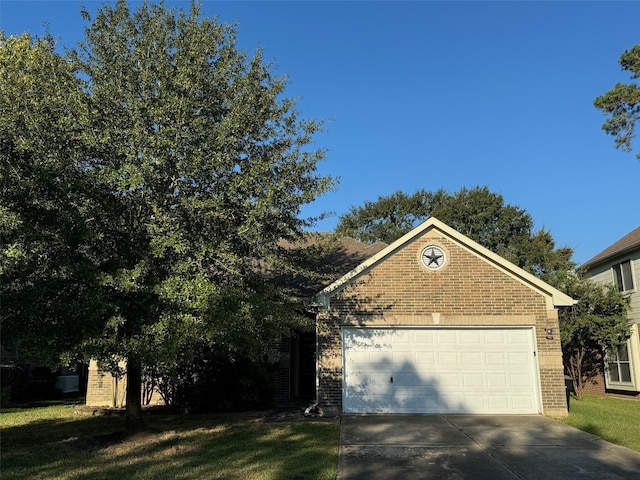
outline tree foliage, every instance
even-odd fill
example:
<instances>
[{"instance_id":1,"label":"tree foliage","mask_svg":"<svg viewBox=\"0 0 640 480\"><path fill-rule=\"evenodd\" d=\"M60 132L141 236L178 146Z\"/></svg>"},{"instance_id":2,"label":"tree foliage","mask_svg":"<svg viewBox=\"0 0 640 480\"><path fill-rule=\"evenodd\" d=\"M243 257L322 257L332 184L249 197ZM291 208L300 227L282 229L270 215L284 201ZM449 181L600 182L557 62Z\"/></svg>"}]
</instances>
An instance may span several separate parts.
<instances>
[{"instance_id":1,"label":"tree foliage","mask_svg":"<svg viewBox=\"0 0 640 480\"><path fill-rule=\"evenodd\" d=\"M574 265L569 262L573 251L569 248L555 248L555 242L547 230L533 231L533 219L525 210L505 203L502 196L492 192L486 187L476 187L471 189L464 188L453 194L441 189L434 192L420 190L411 195L401 192L397 192L387 197L380 197L374 202L366 202L363 207L354 207L340 218L336 233L351 236L365 242L381 241L391 243L410 231L433 215L456 230L521 267L541 277L549 277L557 270L571 269Z\"/></svg>"},{"instance_id":2,"label":"tree foliage","mask_svg":"<svg viewBox=\"0 0 640 480\"><path fill-rule=\"evenodd\" d=\"M5 345L20 339L20 352L26 362L45 363L54 361L53 355L71 349L85 338L99 331L92 319L106 313L97 279L99 272L99 238L91 230L89 220L93 207L88 195L90 190L84 169L86 153L79 139L80 124L76 119L85 116L84 93L71 63L54 52L55 42L50 38L32 40L28 35L7 38L0 32L0 243L2 250L0 257L2 328L2 338Z\"/></svg>"},{"instance_id":3,"label":"tree foliage","mask_svg":"<svg viewBox=\"0 0 640 480\"><path fill-rule=\"evenodd\" d=\"M615 147L628 152L632 151L632 140L635 135L635 127L640 118L640 86L635 83L624 83L618 82L612 89L594 100L594 105L609 117L605 122L602 127L605 132L615 137ZM627 50L619 57L619 62L623 70L630 72L632 80L640 78L640 45L636 45L629 50ZM636 157L640 160L640 152Z\"/></svg>"},{"instance_id":4,"label":"tree foliage","mask_svg":"<svg viewBox=\"0 0 640 480\"><path fill-rule=\"evenodd\" d=\"M629 298L618 291L614 285L604 286L597 285L578 270L578 274L568 274L556 285L579 302L569 309L560 310L559 315L561 338L565 370L572 379L577 398L581 399L588 382L595 376L602 373L603 364L601 354L624 344L630 335L627 313L629 306Z\"/></svg>"},{"instance_id":5,"label":"tree foliage","mask_svg":"<svg viewBox=\"0 0 640 480\"><path fill-rule=\"evenodd\" d=\"M268 262L272 271L291 271L286 250L280 247L280 239L295 240L314 219L300 219L300 208L333 186L332 178L315 173L326 152L312 146L313 135L322 127L318 121L301 118L293 100L284 96L286 81L275 75L259 50L252 57L236 49L234 27L203 17L196 2L188 12L146 2L133 12L122 0L100 9L93 20L85 9L82 14L89 24L83 43L64 55L57 54L52 40L2 38L2 114L2 237L3 259L3 338L22 338L26 321L41 340L42 325L49 325L50 342L73 332L64 347L72 347L81 338L83 351L115 366L114 358L127 359L127 418L133 428L140 422L140 380L145 365L188 357L194 337L226 354L260 355L268 342L304 321L298 314L299 303L284 290L268 283L258 261ZM33 292L41 302L34 308L23 303ZM59 311L48 306L54 299L62 306Z\"/></svg>"}]
</instances>

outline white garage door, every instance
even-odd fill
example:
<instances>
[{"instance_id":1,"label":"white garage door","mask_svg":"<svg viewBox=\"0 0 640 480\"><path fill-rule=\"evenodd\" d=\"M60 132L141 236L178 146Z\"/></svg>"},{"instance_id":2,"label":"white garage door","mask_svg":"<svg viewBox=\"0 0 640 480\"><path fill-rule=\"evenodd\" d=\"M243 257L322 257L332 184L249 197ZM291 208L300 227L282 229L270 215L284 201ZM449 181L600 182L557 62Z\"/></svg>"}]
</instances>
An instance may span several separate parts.
<instances>
[{"instance_id":1,"label":"white garage door","mask_svg":"<svg viewBox=\"0 0 640 480\"><path fill-rule=\"evenodd\" d=\"M439 328L343 328L343 410L347 413L433 413L534 414L539 412L539 383L535 358L533 328Z\"/></svg>"}]
</instances>

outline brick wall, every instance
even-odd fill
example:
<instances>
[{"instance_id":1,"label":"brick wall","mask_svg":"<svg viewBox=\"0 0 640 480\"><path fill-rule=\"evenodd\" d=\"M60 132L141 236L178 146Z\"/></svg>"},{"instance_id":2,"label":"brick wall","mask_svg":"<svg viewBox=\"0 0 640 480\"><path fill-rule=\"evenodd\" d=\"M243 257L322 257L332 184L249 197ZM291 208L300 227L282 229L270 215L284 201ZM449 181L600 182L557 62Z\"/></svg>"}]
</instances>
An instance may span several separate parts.
<instances>
[{"instance_id":1,"label":"brick wall","mask_svg":"<svg viewBox=\"0 0 640 480\"><path fill-rule=\"evenodd\" d=\"M121 408L126 404L125 400L126 396L126 377L122 378L117 378L100 368L97 360L91 360L89 365L87 390L86 399L86 405L90 406L114 408Z\"/></svg>"},{"instance_id":2,"label":"brick wall","mask_svg":"<svg viewBox=\"0 0 640 480\"><path fill-rule=\"evenodd\" d=\"M606 392L605 389L605 380L603 374L598 374L587 381L584 389L584 393L594 395L599 395L604 396Z\"/></svg>"},{"instance_id":3,"label":"brick wall","mask_svg":"<svg viewBox=\"0 0 640 480\"><path fill-rule=\"evenodd\" d=\"M89 366L86 399L85 403L87 406L111 408L123 408L126 404L126 375L120 378L116 378L112 374L101 369L96 360L91 360ZM154 391L148 405L162 405L164 402L158 392ZM121 362L120 366L124 369L126 364Z\"/></svg>"},{"instance_id":4,"label":"brick wall","mask_svg":"<svg viewBox=\"0 0 640 480\"><path fill-rule=\"evenodd\" d=\"M346 325L374 326L389 325L417 326L422 325L434 326L435 321L444 326L535 326L543 408L545 414L553 416L567 415L563 370L559 336L557 312L549 304L548 298L494 265L491 261L480 257L434 229L409 242L356 279L331 299L329 310L319 313L318 321L319 364L318 368L319 384L318 398L321 406L327 411L341 411L342 365L341 326ZM419 255L425 246L436 243L445 249L448 260L444 268L435 272L429 271L420 264ZM547 339L546 328L553 328L553 339Z\"/></svg>"},{"instance_id":5,"label":"brick wall","mask_svg":"<svg viewBox=\"0 0 640 480\"><path fill-rule=\"evenodd\" d=\"M291 374L290 361L290 340L286 338L274 341L269 344L269 362L272 367L271 374L274 391L274 402L284 402L291 399L290 392L291 388L290 381Z\"/></svg>"}]
</instances>

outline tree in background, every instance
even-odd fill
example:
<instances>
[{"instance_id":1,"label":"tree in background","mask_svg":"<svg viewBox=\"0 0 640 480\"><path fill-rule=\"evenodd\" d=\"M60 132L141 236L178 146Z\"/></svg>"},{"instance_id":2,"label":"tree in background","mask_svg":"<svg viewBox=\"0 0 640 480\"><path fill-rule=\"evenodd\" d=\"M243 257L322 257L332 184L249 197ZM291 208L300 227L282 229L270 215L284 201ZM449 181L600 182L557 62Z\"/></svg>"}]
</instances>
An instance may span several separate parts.
<instances>
[{"instance_id":1,"label":"tree in background","mask_svg":"<svg viewBox=\"0 0 640 480\"><path fill-rule=\"evenodd\" d=\"M548 278L557 270L572 269L575 265L569 261L573 251L569 248L555 248L555 243L550 233L544 229L537 232L533 232L533 219L526 211L516 206L506 205L502 196L492 192L486 187L477 187L470 189L464 188L453 194L441 189L435 192L420 190L411 195L401 192L397 192L387 197L379 197L376 202L366 202L363 207L354 207L346 214L340 217L336 230L337 234L347 235L368 243L379 241L391 243L410 231L418 225L433 216L492 251L500 255L522 268L542 278Z\"/></svg>"},{"instance_id":2,"label":"tree in background","mask_svg":"<svg viewBox=\"0 0 640 480\"><path fill-rule=\"evenodd\" d=\"M632 151L632 140L635 134L635 127L640 117L640 87L634 83L625 84L619 82L610 90L594 100L594 105L609 117L605 122L602 127L606 133L615 136L615 147L628 152ZM619 56L619 62L623 70L630 72L632 79L640 78L640 45L636 45ZM640 152L636 157L640 160Z\"/></svg>"},{"instance_id":3,"label":"tree in background","mask_svg":"<svg viewBox=\"0 0 640 480\"><path fill-rule=\"evenodd\" d=\"M2 38L2 209L3 341L22 339L29 324L35 340L48 343L53 353L72 350L73 344L117 371L116 359L127 360L127 429L141 428L141 382L144 366L196 356L190 339L223 353L230 359L263 354L267 343L307 320L298 315L300 304L285 289L269 284L257 259L268 263L271 273L294 270L280 239L296 240L315 219L300 219L300 208L331 188L334 179L316 174L316 166L326 152L311 146L313 136L322 126L315 120L301 119L293 100L284 97L286 81L273 75L260 50L250 57L235 48L235 28L202 17L197 3L186 13L146 2L133 13L123 0L100 9L93 20L85 9L81 14L89 23L84 42L64 56L56 54L52 40ZM36 294L37 306L28 305L29 294ZM57 340L72 333L61 345Z\"/></svg>"},{"instance_id":4,"label":"tree in background","mask_svg":"<svg viewBox=\"0 0 640 480\"><path fill-rule=\"evenodd\" d=\"M559 278L557 287L579 302L569 309L560 309L559 316L562 348L565 371L571 377L577 399L581 400L586 387L592 378L603 373L602 354L623 345L630 335L627 313L629 306L629 298L621 293L612 285L604 287L596 284L579 271L576 273L568 272L561 281Z\"/></svg>"}]
</instances>

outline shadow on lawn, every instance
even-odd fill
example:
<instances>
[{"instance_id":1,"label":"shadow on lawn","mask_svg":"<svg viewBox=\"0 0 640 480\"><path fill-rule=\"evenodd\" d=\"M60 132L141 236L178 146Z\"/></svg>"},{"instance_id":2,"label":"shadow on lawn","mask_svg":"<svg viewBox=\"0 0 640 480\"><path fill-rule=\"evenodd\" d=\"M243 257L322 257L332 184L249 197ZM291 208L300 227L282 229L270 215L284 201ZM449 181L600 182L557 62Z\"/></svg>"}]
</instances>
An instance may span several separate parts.
<instances>
[{"instance_id":1,"label":"shadow on lawn","mask_svg":"<svg viewBox=\"0 0 640 480\"><path fill-rule=\"evenodd\" d=\"M2 479L63 479L72 478L77 480L134 478L139 479L254 479L332 478L337 463L338 423L301 421L270 422L261 413L228 415L151 415L146 418L148 429L141 433L128 437L123 433L124 420L120 414L101 416L72 416L55 420L34 421L26 425L2 428Z\"/></svg>"}]
</instances>

